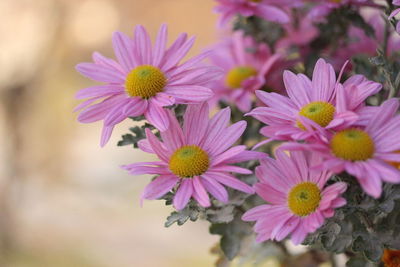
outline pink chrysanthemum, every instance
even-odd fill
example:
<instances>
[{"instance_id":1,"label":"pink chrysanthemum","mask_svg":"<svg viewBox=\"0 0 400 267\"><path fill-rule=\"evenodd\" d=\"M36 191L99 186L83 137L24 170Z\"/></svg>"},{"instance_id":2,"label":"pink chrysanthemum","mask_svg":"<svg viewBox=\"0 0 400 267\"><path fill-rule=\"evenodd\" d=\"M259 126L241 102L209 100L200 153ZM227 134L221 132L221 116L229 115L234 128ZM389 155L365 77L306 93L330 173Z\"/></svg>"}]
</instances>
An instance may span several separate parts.
<instances>
[{"instance_id":1,"label":"pink chrysanthemum","mask_svg":"<svg viewBox=\"0 0 400 267\"><path fill-rule=\"evenodd\" d=\"M337 81L333 67L320 58L315 66L312 81L303 74L296 75L289 71L285 71L284 76L284 81L287 91L288 97L279 94L260 91L255 92L258 97L267 107L257 107L248 114L267 124L260 132L269 139L262 143L274 140L306 140L316 134L315 127L309 124L315 123L326 129L336 129L349 125L358 119L358 115L354 112L360 110L365 106L364 102L367 97L376 93L382 88L381 84L369 81L360 75L356 75L348 79L343 85Z\"/></svg>"},{"instance_id":2,"label":"pink chrysanthemum","mask_svg":"<svg viewBox=\"0 0 400 267\"><path fill-rule=\"evenodd\" d=\"M247 113L251 108L251 104L254 97L255 90L260 89L266 82L266 78L273 68L280 57L278 54L272 54L269 48L264 44L257 44L252 37L248 36L245 37L243 32L237 31L228 39L217 45L210 56L211 62L216 66L223 69L224 75L221 79L215 81L212 87L214 94L213 102L223 100L237 105L240 110Z\"/></svg>"},{"instance_id":3,"label":"pink chrysanthemum","mask_svg":"<svg viewBox=\"0 0 400 267\"><path fill-rule=\"evenodd\" d=\"M214 94L206 85L221 73L213 67L206 66L200 63L207 56L206 52L183 63L179 64L194 43L194 38L187 39L187 34L181 34L171 47L166 50L167 36L167 26L162 24L153 48L149 35L141 25L136 27L133 40L119 31L113 34L113 45L117 61L103 57L98 53L94 53L93 57L94 63L82 63L77 65L76 69L85 76L94 80L107 83L103 85L86 88L77 93L77 99L91 98L78 106L76 110L87 108L79 114L78 120L83 123L89 123L104 119L104 125L101 140L101 146L105 145L110 137L114 126L126 118L144 115L148 121L161 131L165 131L168 127L168 120L167 111L162 107L172 105L176 103L199 103L207 100ZM102 100L101 102L94 104L97 100Z\"/></svg>"},{"instance_id":4,"label":"pink chrysanthemum","mask_svg":"<svg viewBox=\"0 0 400 267\"><path fill-rule=\"evenodd\" d=\"M284 145L285 148L293 150L311 150L320 155L325 160L320 164L315 166L315 168L329 170L336 173L340 173L345 171L356 177L364 191L369 195L375 198L379 198L382 192L382 181L392 183L400 183L400 171L391 164L400 162L400 115L395 115L399 108L399 103L397 99L391 99L384 102L380 107L373 109L373 114L368 122L366 126L354 126L335 132L326 132L327 139L323 138L314 143L308 144L289 143ZM321 127L320 131L324 131ZM316 125L313 127L320 127Z\"/></svg>"},{"instance_id":5,"label":"pink chrysanthemum","mask_svg":"<svg viewBox=\"0 0 400 267\"><path fill-rule=\"evenodd\" d=\"M341 181L325 187L326 181L331 177L332 173L325 171L314 171L310 169L311 164L321 161L313 154L298 152L291 152L290 157L282 151L278 149L276 153L276 160L269 158L261 160L261 165L256 168L256 175L260 182L255 185L256 193L268 203L252 208L243 215L242 219L246 221L257 221L254 227L257 237L256 242L262 242L268 240L274 240L281 241L290 234L292 242L297 245L301 243L309 233L316 231L324 223L324 219L334 216L334 209L346 205L346 200L340 196L347 189L347 185Z\"/></svg>"},{"instance_id":6,"label":"pink chrysanthemum","mask_svg":"<svg viewBox=\"0 0 400 267\"><path fill-rule=\"evenodd\" d=\"M281 9L287 7L292 7L300 4L300 0L215 0L218 2L218 6L214 9L217 13L221 13L221 16L219 22L221 26L225 24L234 16L239 14L245 17L256 16L260 17L268 21L280 23L285 23L289 22L289 16Z\"/></svg>"},{"instance_id":7,"label":"pink chrysanthemum","mask_svg":"<svg viewBox=\"0 0 400 267\"><path fill-rule=\"evenodd\" d=\"M226 108L218 112L213 118L209 119L209 105L204 103L200 105L189 105L185 114L182 129L174 115L169 112L170 125L169 129L161 133L162 142L160 142L150 130L146 129L147 139L140 142L139 146L143 151L156 154L161 161L135 163L123 167L133 174L153 174L160 175L145 188L142 198L150 200L160 198L175 187L177 189L172 203L177 210L183 209L192 196L201 206L207 207L211 204L207 191L221 202L227 203L228 199L227 190L220 184L248 193L254 193L252 188L232 175L231 172L246 174L251 174L250 170L230 164L266 157L262 152L246 151L246 147L242 145L231 147L243 133L246 127L246 121L238 122L226 128L230 118L230 109Z\"/></svg>"},{"instance_id":8,"label":"pink chrysanthemum","mask_svg":"<svg viewBox=\"0 0 400 267\"><path fill-rule=\"evenodd\" d=\"M400 8L395 9L391 14L390 13L389 19L391 19L396 16L396 15L400 13ZM393 0L393 5L398 6L400 6L400 0ZM396 26L396 30L400 35L400 22L398 22Z\"/></svg>"}]
</instances>

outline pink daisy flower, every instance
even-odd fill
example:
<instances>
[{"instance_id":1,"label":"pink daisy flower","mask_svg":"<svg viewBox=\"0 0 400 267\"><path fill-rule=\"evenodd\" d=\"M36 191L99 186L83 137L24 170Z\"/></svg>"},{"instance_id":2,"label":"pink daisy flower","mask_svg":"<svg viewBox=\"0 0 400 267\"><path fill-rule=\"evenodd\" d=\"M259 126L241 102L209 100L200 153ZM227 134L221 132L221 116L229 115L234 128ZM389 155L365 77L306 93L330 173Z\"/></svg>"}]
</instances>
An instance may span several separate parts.
<instances>
[{"instance_id":1,"label":"pink daisy flower","mask_svg":"<svg viewBox=\"0 0 400 267\"><path fill-rule=\"evenodd\" d=\"M258 145L274 140L306 140L318 133L313 124L319 125L325 129L337 129L353 123L358 119L358 115L355 113L363 108L365 99L371 95L375 94L383 87L378 83L369 81L360 75L356 75L350 78L343 84L339 83L336 79L335 71L331 65L326 63L323 59L319 59L314 69L312 80L302 74L296 75L289 71L284 71L284 81L287 91L288 97L279 94L260 91L255 92L258 97L267 107L257 107L248 114L268 125L261 129L260 133L270 138Z\"/></svg>"},{"instance_id":2,"label":"pink daisy flower","mask_svg":"<svg viewBox=\"0 0 400 267\"><path fill-rule=\"evenodd\" d=\"M246 121L240 121L228 127L227 126L230 120L230 109L226 108L218 112L213 118L209 119L209 111L208 104L204 103L199 105L189 105L185 114L182 129L173 114L169 111L170 126L167 131L161 132L161 143L150 130L146 129L147 139L139 142L139 148L146 152L156 154L161 161L135 163L123 167L133 175L146 174L160 175L146 187L142 195L142 199L158 199L175 188L175 195L173 199L173 205L178 210L183 210L192 196L201 206L207 207L211 205L208 192L218 200L224 203L228 203L228 194L223 185L251 194L255 192L252 188L232 175L231 172L243 174L251 174L251 170L232 165L241 162L266 157L266 154L252 151L246 151L246 147L242 145L231 147L243 133L246 127Z\"/></svg>"},{"instance_id":3,"label":"pink daisy flower","mask_svg":"<svg viewBox=\"0 0 400 267\"><path fill-rule=\"evenodd\" d=\"M260 182L254 185L257 194L268 203L253 208L246 212L241 218L245 221L257 221L253 228L257 234L256 242L262 242L268 240L273 240L280 241L290 235L292 242L297 245L303 242L307 235L315 231L323 225L325 219L333 216L335 212L334 209L344 206L347 201L340 196L347 190L347 185L341 181L328 186L325 186L327 180L331 177L332 173L328 171L315 171L309 168L315 161L320 162L320 159L313 154L298 152L291 152L289 156L279 149L276 153L276 160L269 158L261 160L261 165L256 168L256 175Z\"/></svg>"},{"instance_id":4,"label":"pink daisy flower","mask_svg":"<svg viewBox=\"0 0 400 267\"><path fill-rule=\"evenodd\" d=\"M364 191L369 195L375 198L379 198L382 192L382 182L396 183L400 183L400 170L392 165L400 162L400 115L395 115L399 108L399 103L397 99L391 99L384 102L380 107L373 109L374 112L366 126L354 126L335 132L326 132L328 139L321 139L317 142L312 144L302 144L292 143L284 145L285 149L289 149L312 150L319 154L325 160L314 168L322 169L326 169L336 173L340 173L344 171L356 177Z\"/></svg>"},{"instance_id":5,"label":"pink daisy flower","mask_svg":"<svg viewBox=\"0 0 400 267\"><path fill-rule=\"evenodd\" d=\"M234 103L242 112L248 112L251 108L251 104L254 97L254 92L266 84L266 78L273 69L280 56L271 52L267 45L263 44L257 44L251 36L244 36L244 32L237 31L233 33L232 37L217 45L210 56L210 59L213 64L223 70L224 76L220 79L215 81L212 87L214 94L213 103L219 100L223 100L229 103Z\"/></svg>"},{"instance_id":6,"label":"pink daisy flower","mask_svg":"<svg viewBox=\"0 0 400 267\"><path fill-rule=\"evenodd\" d=\"M388 19L390 20L391 19L395 16L400 13L400 8L398 8L394 10L390 15ZM400 6L400 0L393 0L393 5L398 6ZM400 22L398 22L396 26L396 30L400 35Z\"/></svg>"},{"instance_id":7,"label":"pink daisy flower","mask_svg":"<svg viewBox=\"0 0 400 267\"><path fill-rule=\"evenodd\" d=\"M93 57L94 63L79 63L76 68L80 73L89 78L106 84L87 88L78 92L76 96L79 99L90 98L77 107L76 110L85 109L78 115L78 120L83 123L89 123L104 119L104 125L101 140L101 146L105 145L110 137L114 126L128 117L145 116L147 120L161 131L166 131L169 122L166 110L162 107L183 103L199 103L212 97L213 93L206 85L213 79L221 73L213 67L199 64L208 54L203 53L179 65L194 43L194 38L187 39L187 34L181 34L178 39L166 50L167 36L167 26L162 24L153 48L149 35L141 25L136 27L133 40L119 31L113 34L113 45L117 61L103 57L98 53L94 53Z\"/></svg>"},{"instance_id":8,"label":"pink daisy flower","mask_svg":"<svg viewBox=\"0 0 400 267\"><path fill-rule=\"evenodd\" d=\"M280 23L285 23L289 22L289 16L281 9L287 7L292 7L300 4L300 0L215 0L218 2L218 6L214 8L217 13L221 13L221 16L219 22L221 26L227 23L234 16L239 14L245 17L256 16L260 17L268 21Z\"/></svg>"}]
</instances>

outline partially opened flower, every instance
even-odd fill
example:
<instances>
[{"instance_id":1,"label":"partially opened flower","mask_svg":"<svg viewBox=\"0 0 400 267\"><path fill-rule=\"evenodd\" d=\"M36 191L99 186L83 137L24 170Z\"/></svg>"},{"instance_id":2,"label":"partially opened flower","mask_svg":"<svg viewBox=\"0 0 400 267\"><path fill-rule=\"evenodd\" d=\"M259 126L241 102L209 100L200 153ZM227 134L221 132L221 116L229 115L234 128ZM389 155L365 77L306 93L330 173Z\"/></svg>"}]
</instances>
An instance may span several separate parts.
<instances>
[{"instance_id":1,"label":"partially opened flower","mask_svg":"<svg viewBox=\"0 0 400 267\"><path fill-rule=\"evenodd\" d=\"M148 121L162 131L166 130L169 124L167 113L163 107L172 105L176 103L199 103L212 97L213 93L206 85L221 73L213 67L200 64L208 53L203 53L181 64L180 63L194 43L194 38L187 39L187 34L181 34L175 42L167 49L167 25L162 25L158 34L157 39L153 48L150 38L145 29L141 26L136 27L133 40L119 31L113 34L113 45L117 61L103 57L98 53L94 53L93 57L94 63L79 63L76 68L83 75L96 81L102 82L106 84L83 89L76 94L78 99L90 98L76 108L76 110L85 109L79 114L78 121L85 123L89 123L100 120L105 120L101 140L101 146L105 145L110 137L114 126L126 118L144 115Z\"/></svg>"},{"instance_id":2,"label":"partially opened flower","mask_svg":"<svg viewBox=\"0 0 400 267\"><path fill-rule=\"evenodd\" d=\"M227 126L230 120L230 109L226 108L218 112L213 118L209 119L209 112L208 105L204 103L199 105L189 105L186 111L182 129L173 113L169 112L170 125L169 129L161 133L162 143L157 138L150 130L146 129L147 138L139 143L139 147L144 151L156 154L161 161L135 163L123 167L133 174L155 174L159 176L146 187L142 196L145 199L156 199L161 197L171 190L176 189L173 201L174 207L178 210L183 210L192 196L201 206L206 207L210 205L209 193L221 202L228 203L228 194L223 185L248 193L254 193L252 188L231 174L231 172L243 174L251 174L251 170L232 165L241 162L266 157L262 152L246 151L246 147L242 145L231 147L242 134L246 127L246 121L240 121L228 127Z\"/></svg>"},{"instance_id":3,"label":"partially opened flower","mask_svg":"<svg viewBox=\"0 0 400 267\"><path fill-rule=\"evenodd\" d=\"M287 91L288 97L275 93L269 93L257 90L256 95L267 107L257 107L248 114L267 124L260 132L265 136L270 138L265 142L276 140L305 140L313 136L317 132L311 123L317 124L325 129L337 129L353 123L359 118L355 112L363 108L365 99L371 95L375 94L382 88L381 84L375 82L369 81L360 75L356 75L348 79L343 85L336 81L335 71L331 65L320 59L315 66L312 80L302 74L296 75L289 71L285 71L284 76L284 81Z\"/></svg>"},{"instance_id":4,"label":"partially opened flower","mask_svg":"<svg viewBox=\"0 0 400 267\"><path fill-rule=\"evenodd\" d=\"M320 155L325 160L319 164L316 164L315 168L329 170L336 173L340 173L344 171L356 177L363 190L369 195L375 198L380 198L382 191L382 182L396 183L400 183L400 170L393 165L400 163L400 115L395 115L399 108L399 103L397 99L391 99L384 102L380 107L373 109L373 115L365 126L354 126L331 133L327 132L328 140L322 139L315 143L307 144L290 143L283 146L287 149L311 150Z\"/></svg>"},{"instance_id":5,"label":"partially opened flower","mask_svg":"<svg viewBox=\"0 0 400 267\"><path fill-rule=\"evenodd\" d=\"M216 66L224 70L224 76L220 79L215 81L212 87L215 94L213 100L214 102L221 100L237 105L240 110L247 113L251 108L251 104L254 98L254 94L255 90L259 89L265 84L269 74L274 68L281 55L276 54L272 54L267 45L263 44L257 44L251 36L244 36L244 32L236 31L230 39L225 40L214 48L213 52L210 56L211 62Z\"/></svg>"},{"instance_id":6,"label":"partially opened flower","mask_svg":"<svg viewBox=\"0 0 400 267\"><path fill-rule=\"evenodd\" d=\"M327 180L331 177L332 173L328 171L315 171L310 168L315 162L321 161L315 154L300 152L291 152L289 156L279 148L276 154L276 160L269 158L261 160L261 165L256 168L256 175L260 182L255 185L256 193L268 203L252 208L243 215L242 219L246 221L257 221L253 229L257 234L256 242L262 242L268 240L273 240L280 241L284 239L289 235L292 241L296 245L302 243L307 235L315 231L323 225L325 219L333 216L336 208L342 207L346 204L346 200L340 196L347 189L347 185L343 182L339 182L326 186Z\"/></svg>"},{"instance_id":7,"label":"partially opened flower","mask_svg":"<svg viewBox=\"0 0 400 267\"><path fill-rule=\"evenodd\" d=\"M280 23L285 23L289 22L289 17L286 13L282 8L295 6L295 5L299 5L300 1L298 0L215 0L218 2L218 6L215 9L216 12L221 13L219 24L222 25L226 24L232 17L239 14L245 17L256 16L260 17L268 21Z\"/></svg>"}]
</instances>

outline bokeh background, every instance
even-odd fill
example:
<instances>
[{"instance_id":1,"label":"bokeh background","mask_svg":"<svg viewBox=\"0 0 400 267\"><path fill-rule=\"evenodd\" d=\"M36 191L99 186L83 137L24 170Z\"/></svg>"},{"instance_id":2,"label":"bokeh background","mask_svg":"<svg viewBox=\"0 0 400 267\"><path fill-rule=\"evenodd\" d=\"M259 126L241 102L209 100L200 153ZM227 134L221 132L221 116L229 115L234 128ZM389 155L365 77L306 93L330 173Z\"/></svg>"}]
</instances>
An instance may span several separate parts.
<instances>
[{"instance_id":1,"label":"bokeh background","mask_svg":"<svg viewBox=\"0 0 400 267\"><path fill-rule=\"evenodd\" d=\"M79 124L72 110L79 102L73 97L79 89L95 84L77 73L74 68L77 63L91 60L92 51L98 51L112 58L111 37L113 31L118 30L131 35L135 24L143 24L154 38L161 23L168 22L170 43L181 31L197 36L197 41L190 54L195 54L215 41L217 34L215 27L217 17L212 11L214 1L207 0L0 0L0 266L74 267L133 266L150 267L211 266L216 259L209 251L219 237L208 235L208 225L204 222L188 223L181 227L163 228L164 220L172 210L159 201L146 201L142 209L139 205L139 195L151 176L130 176L118 167L123 164L149 160L149 156L134 150L130 147L117 147L116 143L132 124L128 121L118 125L108 145L102 150L99 146L101 123L87 125Z\"/></svg>"}]
</instances>

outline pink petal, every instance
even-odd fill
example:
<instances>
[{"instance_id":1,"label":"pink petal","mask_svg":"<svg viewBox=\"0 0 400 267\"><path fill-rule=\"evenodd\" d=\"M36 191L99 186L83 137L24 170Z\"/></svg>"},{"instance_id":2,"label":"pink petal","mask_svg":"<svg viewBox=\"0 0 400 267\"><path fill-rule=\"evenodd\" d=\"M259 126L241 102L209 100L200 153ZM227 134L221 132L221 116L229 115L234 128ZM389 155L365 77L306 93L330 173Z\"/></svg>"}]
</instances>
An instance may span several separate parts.
<instances>
[{"instance_id":1,"label":"pink petal","mask_svg":"<svg viewBox=\"0 0 400 267\"><path fill-rule=\"evenodd\" d=\"M198 176L196 176L193 178L193 190L194 188L193 196L195 199L200 205L204 207L208 207L211 205L209 197L207 192L202 182Z\"/></svg>"},{"instance_id":2,"label":"pink petal","mask_svg":"<svg viewBox=\"0 0 400 267\"><path fill-rule=\"evenodd\" d=\"M206 175L202 175L202 182L205 188L210 194L223 203L228 203L228 193L224 187L225 186L223 186L212 178L211 178Z\"/></svg>"},{"instance_id":3,"label":"pink petal","mask_svg":"<svg viewBox=\"0 0 400 267\"><path fill-rule=\"evenodd\" d=\"M171 175L161 175L151 182L146 186L142 195L142 197L146 199L151 200L157 199L163 196L173 188L179 180L180 179L175 176Z\"/></svg>"},{"instance_id":4,"label":"pink petal","mask_svg":"<svg viewBox=\"0 0 400 267\"><path fill-rule=\"evenodd\" d=\"M136 66L133 53L134 49L133 45L133 41L127 36L124 34L120 32L115 32L113 35L112 40L114 51L119 63L120 63L126 72L128 72L134 68Z\"/></svg>"},{"instance_id":5,"label":"pink petal","mask_svg":"<svg viewBox=\"0 0 400 267\"><path fill-rule=\"evenodd\" d=\"M193 189L192 180L190 179L183 179L173 199L173 205L177 211L182 210L188 203L193 193Z\"/></svg>"},{"instance_id":6,"label":"pink petal","mask_svg":"<svg viewBox=\"0 0 400 267\"><path fill-rule=\"evenodd\" d=\"M146 119L150 122L150 124L154 125L158 130L163 131L167 130L169 126L169 118L167 113L165 109L163 108L158 106L152 102L150 100L149 106L145 114Z\"/></svg>"},{"instance_id":7,"label":"pink petal","mask_svg":"<svg viewBox=\"0 0 400 267\"><path fill-rule=\"evenodd\" d=\"M241 181L237 178L231 175L227 174L214 172L209 171L205 174L208 176L213 178L217 181L225 185L235 189L249 194L253 194L254 193L254 189L250 186Z\"/></svg>"},{"instance_id":8,"label":"pink petal","mask_svg":"<svg viewBox=\"0 0 400 267\"><path fill-rule=\"evenodd\" d=\"M76 70L82 74L83 75L93 80L103 82L115 83L119 83L120 84L124 82L125 77L120 73L109 67L101 65L90 63L81 63L76 66Z\"/></svg>"}]
</instances>

